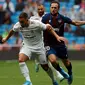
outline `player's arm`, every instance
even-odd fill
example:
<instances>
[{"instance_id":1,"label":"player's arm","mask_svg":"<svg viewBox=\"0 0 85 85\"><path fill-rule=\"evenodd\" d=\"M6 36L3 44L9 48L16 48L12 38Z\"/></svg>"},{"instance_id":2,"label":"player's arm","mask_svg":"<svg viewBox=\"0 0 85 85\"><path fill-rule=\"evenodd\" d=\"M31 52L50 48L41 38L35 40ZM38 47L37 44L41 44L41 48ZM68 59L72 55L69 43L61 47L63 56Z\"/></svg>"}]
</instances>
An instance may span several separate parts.
<instances>
[{"instance_id":1,"label":"player's arm","mask_svg":"<svg viewBox=\"0 0 85 85\"><path fill-rule=\"evenodd\" d=\"M54 36L59 42L64 41L66 43L68 43L68 40L66 38L62 37L61 37L55 32L50 24L46 24L46 28L47 26L46 30L52 34L53 36L54 34Z\"/></svg>"},{"instance_id":2,"label":"player's arm","mask_svg":"<svg viewBox=\"0 0 85 85\"><path fill-rule=\"evenodd\" d=\"M2 39L2 41L3 43L7 41L14 33L15 32L11 29L6 37Z\"/></svg>"},{"instance_id":3,"label":"player's arm","mask_svg":"<svg viewBox=\"0 0 85 85\"><path fill-rule=\"evenodd\" d=\"M85 25L85 21L81 21L71 20L70 18L63 16L62 17L65 23L71 24L76 26Z\"/></svg>"},{"instance_id":4,"label":"player's arm","mask_svg":"<svg viewBox=\"0 0 85 85\"><path fill-rule=\"evenodd\" d=\"M18 21L12 28L9 32L7 36L4 38L2 40L3 43L7 41L14 33L14 32L18 32L20 27L20 25Z\"/></svg>"},{"instance_id":5,"label":"player's arm","mask_svg":"<svg viewBox=\"0 0 85 85\"><path fill-rule=\"evenodd\" d=\"M78 26L83 25L85 25L85 21L78 21L72 20L72 25Z\"/></svg>"}]
</instances>

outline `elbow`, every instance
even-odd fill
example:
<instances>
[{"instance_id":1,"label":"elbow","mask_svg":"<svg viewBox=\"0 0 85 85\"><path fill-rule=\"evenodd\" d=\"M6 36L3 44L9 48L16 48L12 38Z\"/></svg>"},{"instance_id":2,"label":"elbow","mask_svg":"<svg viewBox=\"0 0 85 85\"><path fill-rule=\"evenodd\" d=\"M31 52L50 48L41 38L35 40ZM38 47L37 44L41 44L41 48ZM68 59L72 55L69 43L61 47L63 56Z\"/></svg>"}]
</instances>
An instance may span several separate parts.
<instances>
[{"instance_id":1,"label":"elbow","mask_svg":"<svg viewBox=\"0 0 85 85\"><path fill-rule=\"evenodd\" d=\"M75 20L72 24L76 26L77 26L81 25L76 21Z\"/></svg>"},{"instance_id":2,"label":"elbow","mask_svg":"<svg viewBox=\"0 0 85 85\"><path fill-rule=\"evenodd\" d=\"M75 25L78 26L80 26L80 24Z\"/></svg>"},{"instance_id":3,"label":"elbow","mask_svg":"<svg viewBox=\"0 0 85 85\"><path fill-rule=\"evenodd\" d=\"M76 23L75 22L75 26L80 26L80 24Z\"/></svg>"}]
</instances>

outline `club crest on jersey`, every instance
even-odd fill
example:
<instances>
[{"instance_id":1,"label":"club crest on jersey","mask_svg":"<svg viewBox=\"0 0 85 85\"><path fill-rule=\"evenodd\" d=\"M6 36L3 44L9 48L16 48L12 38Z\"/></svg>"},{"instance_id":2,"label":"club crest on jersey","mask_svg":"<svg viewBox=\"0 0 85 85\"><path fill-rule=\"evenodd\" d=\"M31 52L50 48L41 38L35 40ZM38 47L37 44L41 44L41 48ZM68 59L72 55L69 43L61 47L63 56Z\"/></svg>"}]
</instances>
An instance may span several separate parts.
<instances>
[{"instance_id":1,"label":"club crest on jersey","mask_svg":"<svg viewBox=\"0 0 85 85\"><path fill-rule=\"evenodd\" d=\"M63 21L61 19L57 21L60 23Z\"/></svg>"},{"instance_id":2,"label":"club crest on jersey","mask_svg":"<svg viewBox=\"0 0 85 85\"><path fill-rule=\"evenodd\" d=\"M52 20L49 20L49 24L51 21Z\"/></svg>"}]
</instances>

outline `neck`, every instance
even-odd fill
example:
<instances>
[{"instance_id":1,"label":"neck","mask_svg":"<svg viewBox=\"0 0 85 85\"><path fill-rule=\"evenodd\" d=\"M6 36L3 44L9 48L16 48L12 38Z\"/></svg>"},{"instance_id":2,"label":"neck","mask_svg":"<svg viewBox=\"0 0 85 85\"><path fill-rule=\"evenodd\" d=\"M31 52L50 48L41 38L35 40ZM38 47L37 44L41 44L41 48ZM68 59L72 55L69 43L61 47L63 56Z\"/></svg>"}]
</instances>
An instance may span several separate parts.
<instances>
[{"instance_id":1,"label":"neck","mask_svg":"<svg viewBox=\"0 0 85 85\"><path fill-rule=\"evenodd\" d=\"M41 17L44 15L39 15Z\"/></svg>"},{"instance_id":2,"label":"neck","mask_svg":"<svg viewBox=\"0 0 85 85\"><path fill-rule=\"evenodd\" d=\"M30 22L29 18L28 21L28 27L30 23Z\"/></svg>"},{"instance_id":3,"label":"neck","mask_svg":"<svg viewBox=\"0 0 85 85\"><path fill-rule=\"evenodd\" d=\"M57 17L58 15L58 13L54 14L51 13L52 17Z\"/></svg>"}]
</instances>

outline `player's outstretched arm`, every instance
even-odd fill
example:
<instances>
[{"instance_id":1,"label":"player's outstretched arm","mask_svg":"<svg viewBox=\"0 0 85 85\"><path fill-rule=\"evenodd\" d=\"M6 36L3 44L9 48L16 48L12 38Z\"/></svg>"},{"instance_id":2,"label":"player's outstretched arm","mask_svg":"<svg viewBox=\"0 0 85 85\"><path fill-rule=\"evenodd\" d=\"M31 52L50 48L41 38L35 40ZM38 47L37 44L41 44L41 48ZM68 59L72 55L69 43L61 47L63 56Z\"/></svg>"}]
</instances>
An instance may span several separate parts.
<instances>
[{"instance_id":1,"label":"player's outstretched arm","mask_svg":"<svg viewBox=\"0 0 85 85\"><path fill-rule=\"evenodd\" d=\"M2 40L3 43L7 41L14 33L14 31L12 30L10 30L7 36L4 38Z\"/></svg>"},{"instance_id":2,"label":"player's outstretched arm","mask_svg":"<svg viewBox=\"0 0 85 85\"><path fill-rule=\"evenodd\" d=\"M72 24L76 26L85 25L85 21L78 21L72 20Z\"/></svg>"},{"instance_id":3,"label":"player's outstretched arm","mask_svg":"<svg viewBox=\"0 0 85 85\"><path fill-rule=\"evenodd\" d=\"M64 41L66 43L68 43L68 40L66 38L62 37L59 36L53 29L51 25L47 24L46 23L47 27L47 29L53 36L54 34L54 36L59 42Z\"/></svg>"}]
</instances>

